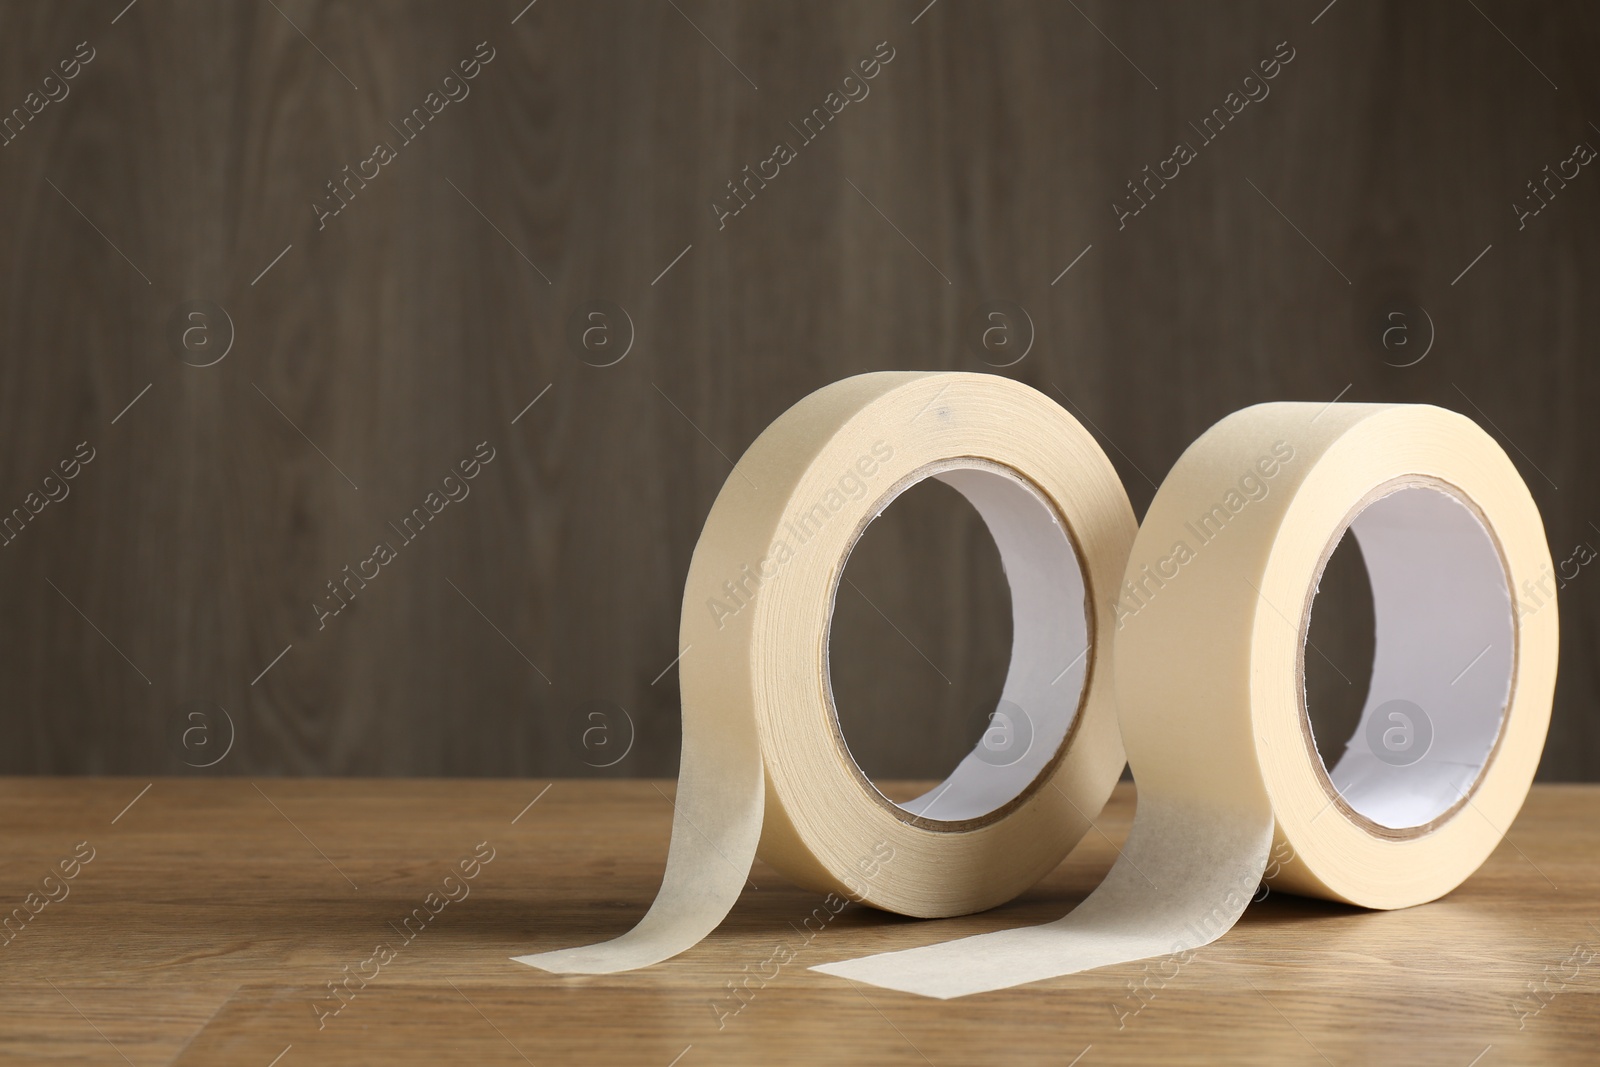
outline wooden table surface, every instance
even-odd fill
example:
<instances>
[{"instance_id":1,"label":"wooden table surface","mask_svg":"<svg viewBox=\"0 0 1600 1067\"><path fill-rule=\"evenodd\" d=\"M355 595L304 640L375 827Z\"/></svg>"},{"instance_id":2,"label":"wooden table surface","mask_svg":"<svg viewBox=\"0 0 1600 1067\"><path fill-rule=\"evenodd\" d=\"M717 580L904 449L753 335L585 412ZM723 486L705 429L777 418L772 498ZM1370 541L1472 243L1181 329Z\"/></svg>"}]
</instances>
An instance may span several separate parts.
<instances>
[{"instance_id":1,"label":"wooden table surface","mask_svg":"<svg viewBox=\"0 0 1600 1067\"><path fill-rule=\"evenodd\" d=\"M806 970L813 964L1057 917L1093 889L1132 821L1133 788L1122 786L1088 838L1054 873L1008 907L961 919L921 923L851 905L807 944L796 928L819 901L759 863L734 913L706 943L654 969L605 977L556 977L508 961L513 954L592 941L624 931L642 914L659 885L670 824L671 782L204 779L43 779L0 779L5 848L0 909L23 908L0 946L0 1063L272 1065L441 1063L706 1065L788 1063L969 1064L1258 1063L1593 1064L1600 1060L1600 786L1539 786L1503 845L1471 880L1444 900L1404 912L1376 913L1273 893L1250 908L1239 926L1180 969L1131 964L944 1003L857 985ZM728 980L760 967L781 940L799 955L721 1025ZM452 900L407 941L401 922L447 888ZM328 983L377 971L347 1002L332 997ZM473 855L490 857L467 883L444 878Z\"/></svg>"}]
</instances>

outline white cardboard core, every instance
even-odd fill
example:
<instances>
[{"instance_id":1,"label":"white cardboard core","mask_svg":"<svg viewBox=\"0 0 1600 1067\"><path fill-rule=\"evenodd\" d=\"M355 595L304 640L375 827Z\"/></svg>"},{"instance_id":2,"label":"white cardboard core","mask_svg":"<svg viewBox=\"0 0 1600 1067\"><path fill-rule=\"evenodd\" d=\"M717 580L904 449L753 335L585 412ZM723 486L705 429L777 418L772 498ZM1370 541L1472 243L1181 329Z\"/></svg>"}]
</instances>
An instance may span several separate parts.
<instances>
[{"instance_id":1,"label":"white cardboard core","mask_svg":"<svg viewBox=\"0 0 1600 1067\"><path fill-rule=\"evenodd\" d=\"M958 822L983 816L1014 800L1051 763L1077 716L1090 659L1085 585L1078 553L1055 511L1032 486L1002 466L969 461L972 465L946 468L931 476L959 490L983 519L997 547L1010 590L1013 627L1011 660L1001 697L980 741L943 782L922 796L898 805L903 811L935 821ZM917 483L911 481L881 502L879 515L899 494Z\"/></svg>"},{"instance_id":2,"label":"white cardboard core","mask_svg":"<svg viewBox=\"0 0 1600 1067\"><path fill-rule=\"evenodd\" d=\"M1506 573L1496 545L1475 513L1454 495L1434 487L1404 487L1371 503L1352 522L1371 583L1375 623L1375 652L1369 691L1360 722L1328 779L1353 810L1379 825L1397 830L1423 826L1445 814L1471 790L1497 742L1510 694L1515 654L1514 618Z\"/></svg>"}]
</instances>

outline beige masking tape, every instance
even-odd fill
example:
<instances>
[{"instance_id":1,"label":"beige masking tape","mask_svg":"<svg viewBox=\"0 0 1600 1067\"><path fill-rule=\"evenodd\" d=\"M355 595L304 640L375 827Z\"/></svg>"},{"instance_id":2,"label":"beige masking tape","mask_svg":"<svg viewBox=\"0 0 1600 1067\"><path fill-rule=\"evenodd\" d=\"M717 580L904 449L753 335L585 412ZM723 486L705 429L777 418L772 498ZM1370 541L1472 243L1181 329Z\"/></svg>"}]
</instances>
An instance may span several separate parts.
<instances>
[{"instance_id":1,"label":"beige masking tape","mask_svg":"<svg viewBox=\"0 0 1600 1067\"><path fill-rule=\"evenodd\" d=\"M928 918L969 913L1008 901L1060 863L1102 806L1125 764L1109 682L1111 606L1137 523L1111 463L1080 424L1046 396L1009 379L979 374L882 372L845 379L805 397L766 429L738 462L712 507L689 567L680 633L684 745L664 885L636 928L604 944L517 957L519 961L557 973L606 973L650 965L691 948L715 928L736 902L757 854L799 884L903 914ZM840 732L827 666L830 623L846 560L864 528L909 486L932 476L960 490L984 519L996 543L1012 592L1013 652L999 708L984 738L940 786L900 807L880 794L852 760Z\"/></svg>"},{"instance_id":2,"label":"beige masking tape","mask_svg":"<svg viewBox=\"0 0 1600 1067\"><path fill-rule=\"evenodd\" d=\"M1374 908L1401 908L1433 900L1458 886L1492 853L1521 807L1540 759L1550 713L1558 650L1557 607L1527 593L1552 567L1535 501L1502 449L1468 418L1432 406L1275 403L1248 408L1219 422L1184 453L1160 488L1139 531L1115 604L1114 663L1121 727L1139 795L1130 840L1105 880L1077 909L1058 922L817 967L851 979L945 999L1152 956L1186 952L1215 940L1239 918L1263 876L1274 888ZM1347 529L1358 539L1374 594L1375 655L1361 723L1349 740L1313 736L1303 687L1307 626L1324 564Z\"/></svg>"}]
</instances>

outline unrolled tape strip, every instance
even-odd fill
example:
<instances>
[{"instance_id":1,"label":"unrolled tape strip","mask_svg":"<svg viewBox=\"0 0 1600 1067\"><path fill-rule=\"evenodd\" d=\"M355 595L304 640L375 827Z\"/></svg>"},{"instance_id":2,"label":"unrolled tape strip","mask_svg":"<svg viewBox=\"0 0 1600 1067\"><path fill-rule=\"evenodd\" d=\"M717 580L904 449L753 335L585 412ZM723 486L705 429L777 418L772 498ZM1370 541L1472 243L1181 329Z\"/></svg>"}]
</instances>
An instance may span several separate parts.
<instances>
[{"instance_id":1,"label":"unrolled tape strip","mask_svg":"<svg viewBox=\"0 0 1600 1067\"><path fill-rule=\"evenodd\" d=\"M1115 605L1115 681L1123 735L1138 791L1136 818L1126 846L1104 882L1071 914L1053 923L816 967L820 971L893 989L949 998L1204 946L1233 926L1264 876L1276 888L1373 908L1399 908L1431 901L1462 883L1496 847L1525 800L1545 739L1556 672L1558 628L1556 605L1522 597L1552 566L1536 505L1505 453L1469 419L1432 406L1274 404L1248 408L1221 421L1185 452L1159 490L1139 531ZM1325 562L1347 529L1357 537L1373 588L1375 655L1362 721L1342 751L1311 731L1303 683L1308 621Z\"/></svg>"},{"instance_id":2,"label":"unrolled tape strip","mask_svg":"<svg viewBox=\"0 0 1600 1067\"><path fill-rule=\"evenodd\" d=\"M741 458L715 501L691 561L680 629L683 750L666 873L654 905L634 929L604 944L517 957L518 961L558 973L607 973L650 965L689 949L716 927L736 902L757 854L799 884L906 915L932 917L969 913L1008 901L1061 862L1106 800L1125 762L1110 690L1110 643L1094 639L1115 627L1113 601L1137 524L1111 463L1080 424L1047 397L1017 382L985 374L884 372L849 378L811 394L772 423ZM828 671L829 625L847 557L865 527L909 486L932 476L960 490L982 516L996 542L1011 590L1014 646L1000 705L1016 721L994 731L935 790L902 806L881 795L852 760L840 732Z\"/></svg>"}]
</instances>

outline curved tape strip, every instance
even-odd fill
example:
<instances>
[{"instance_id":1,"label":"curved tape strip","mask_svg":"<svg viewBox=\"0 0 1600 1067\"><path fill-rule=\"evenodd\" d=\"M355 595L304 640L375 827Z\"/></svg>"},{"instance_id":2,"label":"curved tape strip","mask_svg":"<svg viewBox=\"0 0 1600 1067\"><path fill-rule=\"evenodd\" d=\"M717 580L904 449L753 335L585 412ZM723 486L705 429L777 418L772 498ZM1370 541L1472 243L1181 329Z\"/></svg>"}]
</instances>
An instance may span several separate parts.
<instances>
[{"instance_id":1,"label":"curved tape strip","mask_svg":"<svg viewBox=\"0 0 1600 1067\"><path fill-rule=\"evenodd\" d=\"M1543 748L1556 672L1559 627L1553 601L1534 611L1521 594L1552 567L1536 505L1503 450L1468 418L1431 406L1276 404L1248 408L1221 421L1185 452L1160 488L1139 532L1116 604L1115 674L1122 732L1140 796L1128 844L1105 881L1076 910L1056 923L820 966L817 971L944 999L1209 944L1236 922L1262 878L1281 889L1373 908L1400 908L1433 900L1461 884L1496 847L1524 801ZM1376 651L1363 720L1330 773L1321 758L1337 754L1311 730L1303 692L1307 625L1322 567L1347 528L1357 535L1373 587Z\"/></svg>"},{"instance_id":2,"label":"curved tape strip","mask_svg":"<svg viewBox=\"0 0 1600 1067\"><path fill-rule=\"evenodd\" d=\"M1061 862L1108 796L1125 762L1109 690L1110 648L1092 638L1113 628L1112 597L1135 532L1133 514L1112 466L1085 429L1047 397L1010 379L976 374L873 373L838 382L803 399L764 431L741 459L714 504L690 564L680 633L684 742L671 843L662 890L637 928L605 944L518 957L518 961L562 973L606 973L654 964L690 948L716 927L735 903L756 853L798 883L912 916L965 914L1007 901ZM827 663L829 626L845 561L865 526L907 487L932 476L960 490L982 515L996 541L1012 592L1013 650L1001 704L984 739L941 786L901 807L880 795L850 757L838 727Z\"/></svg>"}]
</instances>

